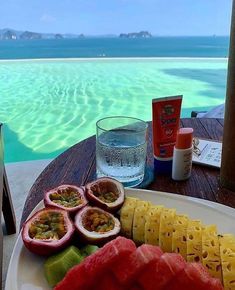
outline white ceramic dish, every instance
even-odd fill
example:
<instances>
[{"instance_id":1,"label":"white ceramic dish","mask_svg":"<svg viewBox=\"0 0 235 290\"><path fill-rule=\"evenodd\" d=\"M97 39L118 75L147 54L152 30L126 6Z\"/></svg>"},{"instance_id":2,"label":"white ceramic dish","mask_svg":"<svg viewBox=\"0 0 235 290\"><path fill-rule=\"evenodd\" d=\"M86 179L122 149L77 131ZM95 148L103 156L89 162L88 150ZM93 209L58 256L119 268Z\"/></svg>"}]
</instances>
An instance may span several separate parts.
<instances>
[{"instance_id":1,"label":"white ceramic dish","mask_svg":"<svg viewBox=\"0 0 235 290\"><path fill-rule=\"evenodd\" d=\"M167 207L172 207L176 208L178 213L183 213L187 214L192 218L201 219L204 224L217 224L219 233L231 233L235 234L235 209L216 203L194 198L168 193L144 190L130 189L126 189L126 195L137 197L144 200L148 200L155 204L161 204ZM5 289L8 290L52 290L48 286L43 273L43 263L45 259L29 252L24 246L22 242L21 235L19 235L12 254L8 270ZM41 201L32 213L33 213L44 206Z\"/></svg>"}]
</instances>

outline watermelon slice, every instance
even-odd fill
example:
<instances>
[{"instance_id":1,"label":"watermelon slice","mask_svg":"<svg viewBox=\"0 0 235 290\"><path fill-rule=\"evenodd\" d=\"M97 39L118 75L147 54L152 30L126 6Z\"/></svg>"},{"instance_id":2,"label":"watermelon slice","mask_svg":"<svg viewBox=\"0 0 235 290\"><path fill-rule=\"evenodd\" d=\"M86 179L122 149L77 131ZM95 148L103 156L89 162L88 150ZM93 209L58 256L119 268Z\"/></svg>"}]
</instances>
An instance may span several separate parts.
<instances>
[{"instance_id":1,"label":"watermelon slice","mask_svg":"<svg viewBox=\"0 0 235 290\"><path fill-rule=\"evenodd\" d=\"M128 288L128 290L142 290L144 289L140 286L136 284L133 285L129 287L131 288ZM126 288L125 290L127 290Z\"/></svg>"},{"instance_id":2,"label":"watermelon slice","mask_svg":"<svg viewBox=\"0 0 235 290\"><path fill-rule=\"evenodd\" d=\"M80 289L87 290L87 288L85 286L87 282L86 273L86 271L83 263L79 264L80 265L75 266L69 270L63 280L56 285L54 289L55 290L71 290Z\"/></svg>"},{"instance_id":3,"label":"watermelon slice","mask_svg":"<svg viewBox=\"0 0 235 290\"><path fill-rule=\"evenodd\" d=\"M185 289L190 290L222 290L223 288L221 283L218 279L212 278L206 268L200 263L187 263L186 267L178 274L176 278L166 289L179 290Z\"/></svg>"},{"instance_id":4,"label":"watermelon slice","mask_svg":"<svg viewBox=\"0 0 235 290\"><path fill-rule=\"evenodd\" d=\"M85 290L93 285L97 286L97 282L102 275L109 270L110 266L116 263L118 264L125 257L136 251L136 247L133 241L129 239L122 237L118 237L105 245L101 248L91 255L85 258L82 263L77 266L73 267L66 275L62 281L53 289L58 290Z\"/></svg>"},{"instance_id":5,"label":"watermelon slice","mask_svg":"<svg viewBox=\"0 0 235 290\"><path fill-rule=\"evenodd\" d=\"M143 269L144 268L152 263L154 263L159 260L160 257L163 253L159 247L151 245L144 244L137 248L137 250L130 255L128 257L127 255L121 260L119 260L119 263L116 263L112 265L112 271L121 285L126 285L124 286L131 285L136 279L136 278Z\"/></svg>"},{"instance_id":6,"label":"watermelon slice","mask_svg":"<svg viewBox=\"0 0 235 290\"><path fill-rule=\"evenodd\" d=\"M96 286L92 289L101 290L119 290L123 289L119 284L118 282L112 273L108 272L107 273L102 276L102 277L98 282L98 284L96 280Z\"/></svg>"},{"instance_id":7,"label":"watermelon slice","mask_svg":"<svg viewBox=\"0 0 235 290\"><path fill-rule=\"evenodd\" d=\"M147 266L138 278L138 283L142 286L144 290L151 290L172 289L164 286L171 282L170 281L176 277L176 275L184 269L186 265L186 263L184 259L181 255L173 253L164 253L156 263L152 264L148 267Z\"/></svg>"},{"instance_id":8,"label":"watermelon slice","mask_svg":"<svg viewBox=\"0 0 235 290\"><path fill-rule=\"evenodd\" d=\"M133 241L129 239L123 237L119 237L106 244L99 250L92 255L89 256L84 260L86 269L88 274L92 276L102 272L108 270L111 265L117 264L121 262L123 258L136 251L136 247Z\"/></svg>"}]
</instances>

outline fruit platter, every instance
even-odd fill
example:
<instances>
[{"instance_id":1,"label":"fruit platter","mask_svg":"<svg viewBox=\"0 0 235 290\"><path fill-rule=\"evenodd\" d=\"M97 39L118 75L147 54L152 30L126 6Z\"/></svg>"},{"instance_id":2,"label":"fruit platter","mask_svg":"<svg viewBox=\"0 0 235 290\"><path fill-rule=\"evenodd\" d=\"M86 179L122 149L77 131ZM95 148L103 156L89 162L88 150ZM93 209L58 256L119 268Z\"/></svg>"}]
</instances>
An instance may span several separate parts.
<instances>
[{"instance_id":1,"label":"fruit platter","mask_svg":"<svg viewBox=\"0 0 235 290\"><path fill-rule=\"evenodd\" d=\"M8 270L5 289L10 290L88 290L92 289L105 290L164 290L189 290L220 289L231 290L235 289L235 210L226 206L205 200L168 193L154 191L134 189L124 189L120 183L110 178L102 178L80 187L73 185L62 185L45 193L43 201L39 203L23 226L14 248Z\"/></svg>"}]
</instances>

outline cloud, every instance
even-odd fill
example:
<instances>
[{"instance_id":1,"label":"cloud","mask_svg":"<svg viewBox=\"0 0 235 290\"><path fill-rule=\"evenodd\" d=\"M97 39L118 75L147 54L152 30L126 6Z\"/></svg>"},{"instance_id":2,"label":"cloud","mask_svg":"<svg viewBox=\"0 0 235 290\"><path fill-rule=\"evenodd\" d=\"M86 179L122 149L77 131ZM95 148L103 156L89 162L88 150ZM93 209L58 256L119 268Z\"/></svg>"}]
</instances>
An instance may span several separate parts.
<instances>
[{"instance_id":1,"label":"cloud","mask_svg":"<svg viewBox=\"0 0 235 290\"><path fill-rule=\"evenodd\" d=\"M52 23L56 21L56 18L53 16L45 13L40 17L40 21L43 22L48 23Z\"/></svg>"}]
</instances>

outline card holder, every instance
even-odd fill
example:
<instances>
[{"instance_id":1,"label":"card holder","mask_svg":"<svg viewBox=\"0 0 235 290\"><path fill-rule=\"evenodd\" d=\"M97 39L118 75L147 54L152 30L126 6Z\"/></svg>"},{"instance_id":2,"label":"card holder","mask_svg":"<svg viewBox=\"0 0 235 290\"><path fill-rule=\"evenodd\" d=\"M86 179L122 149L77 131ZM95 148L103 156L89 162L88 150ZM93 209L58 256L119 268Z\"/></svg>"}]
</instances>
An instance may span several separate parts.
<instances>
[{"instance_id":1,"label":"card holder","mask_svg":"<svg viewBox=\"0 0 235 290\"><path fill-rule=\"evenodd\" d=\"M195 137L193 140L193 163L220 168L221 166L222 143L223 142L199 138Z\"/></svg>"}]
</instances>

